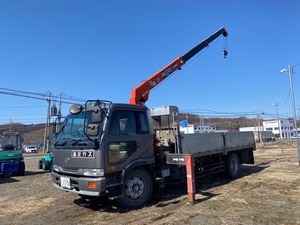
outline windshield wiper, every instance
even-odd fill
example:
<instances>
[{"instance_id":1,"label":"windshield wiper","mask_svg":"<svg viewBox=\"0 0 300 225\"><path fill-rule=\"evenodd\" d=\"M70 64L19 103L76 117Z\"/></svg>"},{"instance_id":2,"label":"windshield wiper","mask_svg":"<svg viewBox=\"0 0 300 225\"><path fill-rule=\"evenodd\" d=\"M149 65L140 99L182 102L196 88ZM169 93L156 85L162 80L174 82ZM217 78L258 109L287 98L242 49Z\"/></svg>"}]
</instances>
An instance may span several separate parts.
<instances>
[{"instance_id":1,"label":"windshield wiper","mask_svg":"<svg viewBox=\"0 0 300 225\"><path fill-rule=\"evenodd\" d=\"M81 139L83 138L79 139L72 139L73 143L72 142L72 146L78 145L79 146L86 146L87 144L86 139Z\"/></svg>"},{"instance_id":2,"label":"windshield wiper","mask_svg":"<svg viewBox=\"0 0 300 225\"><path fill-rule=\"evenodd\" d=\"M63 146L71 139L67 138L63 138L58 140L54 143L54 146Z\"/></svg>"}]
</instances>

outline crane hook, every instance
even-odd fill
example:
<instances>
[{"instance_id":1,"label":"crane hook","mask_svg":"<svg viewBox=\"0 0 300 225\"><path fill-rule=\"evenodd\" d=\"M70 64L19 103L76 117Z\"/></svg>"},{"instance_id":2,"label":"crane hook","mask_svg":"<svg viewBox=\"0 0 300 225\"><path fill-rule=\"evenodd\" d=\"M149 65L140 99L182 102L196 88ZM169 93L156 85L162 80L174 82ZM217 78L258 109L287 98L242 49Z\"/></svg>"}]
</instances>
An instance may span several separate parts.
<instances>
[{"instance_id":1,"label":"crane hook","mask_svg":"<svg viewBox=\"0 0 300 225\"><path fill-rule=\"evenodd\" d=\"M223 55L225 59L226 58L228 54L228 51L224 49L223 51Z\"/></svg>"}]
</instances>

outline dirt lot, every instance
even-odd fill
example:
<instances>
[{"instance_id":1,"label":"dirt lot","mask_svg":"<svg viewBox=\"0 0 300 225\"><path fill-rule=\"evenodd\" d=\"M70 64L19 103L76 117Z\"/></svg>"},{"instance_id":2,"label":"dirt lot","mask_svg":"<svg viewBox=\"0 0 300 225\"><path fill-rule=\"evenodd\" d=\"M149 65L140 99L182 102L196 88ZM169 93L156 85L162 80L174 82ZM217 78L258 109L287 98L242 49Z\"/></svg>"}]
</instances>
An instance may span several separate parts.
<instances>
[{"instance_id":1,"label":"dirt lot","mask_svg":"<svg viewBox=\"0 0 300 225\"><path fill-rule=\"evenodd\" d=\"M121 210L108 204L92 203L80 199L76 194L63 192L52 187L50 173L36 169L39 157L32 157L26 156L26 177L0 177L0 225L11 224L74 224L78 225L85 224L186 224L214 224L288 224L292 225L300 224L300 169L295 145L290 142L283 144L283 154L279 143L264 144L255 151L256 165L243 166L241 177L233 181L218 177L206 178L197 183L196 204L189 204L187 200L186 189L179 186L169 189L162 189L154 195L150 204L141 209L129 211Z\"/></svg>"}]
</instances>

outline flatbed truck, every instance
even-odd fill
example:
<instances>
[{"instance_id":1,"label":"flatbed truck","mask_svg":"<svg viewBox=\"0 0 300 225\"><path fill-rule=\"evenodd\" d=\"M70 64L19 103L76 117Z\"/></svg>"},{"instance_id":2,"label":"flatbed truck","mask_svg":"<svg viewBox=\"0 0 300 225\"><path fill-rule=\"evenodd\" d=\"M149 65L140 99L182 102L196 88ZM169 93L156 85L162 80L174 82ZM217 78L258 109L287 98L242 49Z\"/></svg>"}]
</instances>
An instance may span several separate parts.
<instances>
[{"instance_id":1,"label":"flatbed truck","mask_svg":"<svg viewBox=\"0 0 300 225\"><path fill-rule=\"evenodd\" d=\"M116 200L122 208L132 208L144 206L150 200L155 184L161 187L167 184L177 183L186 181L185 165L180 161L185 154L191 154L194 160L194 170L197 178L203 176L214 173L225 172L230 179L238 177L241 164L245 163L250 164L254 163L253 151L255 147L254 136L252 132L241 132L184 134L180 133L178 118L179 117L178 108L174 106L166 106L149 109L145 106L128 104L119 104L95 100L95 101L88 101L85 107L78 105L71 106L71 114L66 118L53 149L53 161L52 180L55 187L68 192L73 192L83 197L97 197L106 196L112 200ZM93 102L94 107L87 107Z\"/></svg>"},{"instance_id":2,"label":"flatbed truck","mask_svg":"<svg viewBox=\"0 0 300 225\"><path fill-rule=\"evenodd\" d=\"M186 62L207 46L220 35L227 36L226 28L222 28L182 56L177 58L136 87L131 92L130 104L114 103L104 100L88 100L84 105L76 104L70 108L70 114L65 118L52 149L53 157L51 176L52 175L53 186L64 191L76 193L83 198L100 198L104 196L115 201L123 208L131 208L142 207L148 203L156 186L163 187L167 184L172 184L186 181L188 177L185 160L187 155L193 159L192 170L197 178L210 174L224 172L230 178L238 177L241 164L245 163L249 164L254 163L253 151L255 150L255 144L253 132L236 132L201 134L181 134L179 127L179 110L176 106L146 107L145 103L148 99L150 91L176 71L180 69ZM228 55L225 49L222 54Z\"/></svg>"}]
</instances>

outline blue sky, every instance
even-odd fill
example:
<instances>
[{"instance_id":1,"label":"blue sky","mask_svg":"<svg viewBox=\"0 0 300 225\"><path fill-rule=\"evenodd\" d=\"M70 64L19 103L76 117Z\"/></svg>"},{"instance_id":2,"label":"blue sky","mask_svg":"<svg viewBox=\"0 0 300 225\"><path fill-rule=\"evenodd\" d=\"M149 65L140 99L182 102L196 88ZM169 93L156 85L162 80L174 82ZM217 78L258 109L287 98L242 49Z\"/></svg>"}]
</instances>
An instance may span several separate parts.
<instances>
[{"instance_id":1,"label":"blue sky","mask_svg":"<svg viewBox=\"0 0 300 225\"><path fill-rule=\"evenodd\" d=\"M272 103L277 102L280 117L292 117L292 108L288 73L280 73L280 69L295 65L293 77L297 114L300 110L300 2L296 0L264 0L241 1L235 0L224 1L218 0L213 1L205 0L166 1L158 0L145 1L97 0L82 1L76 0L26 0L3 1L0 4L0 70L1 78L0 91L6 93L5 89L44 94L51 92L56 100L62 92L65 100L78 99L106 99L115 102L129 103L131 89L176 58L182 55L223 26L228 30L227 44L229 55L225 60L222 55L224 41L222 36L182 67L182 70L175 73L168 79L152 91L146 105L150 107L166 105L176 105L183 111L202 114L207 117L240 116L253 116L259 112L265 112L265 119L272 119L276 111ZM4 94L0 94L0 124L13 122L30 123L46 122L47 108L47 101ZM67 114L70 105L63 104L62 113Z\"/></svg>"}]
</instances>

